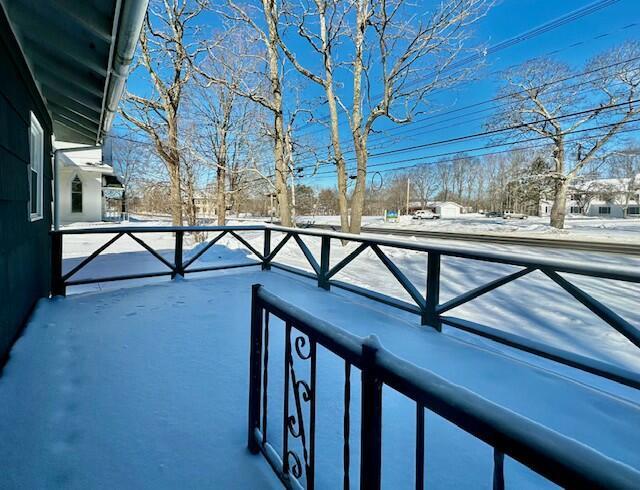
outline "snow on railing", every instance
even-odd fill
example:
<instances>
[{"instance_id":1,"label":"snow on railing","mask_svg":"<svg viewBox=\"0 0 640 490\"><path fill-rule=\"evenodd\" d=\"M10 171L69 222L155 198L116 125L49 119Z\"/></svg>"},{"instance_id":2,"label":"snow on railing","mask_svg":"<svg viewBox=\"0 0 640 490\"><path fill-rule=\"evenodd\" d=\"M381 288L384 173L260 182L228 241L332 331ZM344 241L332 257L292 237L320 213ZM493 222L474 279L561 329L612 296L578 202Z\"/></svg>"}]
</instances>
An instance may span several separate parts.
<instances>
[{"instance_id":1,"label":"snow on railing","mask_svg":"<svg viewBox=\"0 0 640 490\"><path fill-rule=\"evenodd\" d=\"M286 487L314 489L315 470L317 346L323 347L344 361L345 382L343 393L343 488L350 488L350 431L351 367L361 370L360 457L359 488L378 490L381 486L382 452L382 389L384 384L416 402L415 488L424 488L425 432L425 409L437 414L493 448L493 489L504 489L504 456L509 456L551 481L566 488L640 488L640 473L631 467L610 458L589 447L496 404L466 389L399 358L382 347L376 337L362 339L317 318L280 298L258 284L252 288L248 446L253 454L262 453ZM279 410L280 405L272 391L267 397L269 364L269 337L280 338L270 331L269 316L281 319L285 325L283 411L269 417L269 407ZM279 419L284 432L281 453L273 446L267 432L267 422ZM282 369L279 362L275 369Z\"/></svg>"},{"instance_id":2,"label":"snow on railing","mask_svg":"<svg viewBox=\"0 0 640 490\"><path fill-rule=\"evenodd\" d=\"M422 324L441 331L442 324L478 335L509 346L640 389L640 374L617 366L556 348L490 327L445 314L451 310L535 271L540 271L576 300L634 344L640 348L640 331L629 322L571 282L561 274L568 274L635 283L640 283L640 273L629 268L587 264L579 262L539 257L533 258L514 253L477 250L404 240L310 229L289 228L267 224L235 226L186 226L112 227L73 229L52 231L52 295L64 295L68 286L169 275L173 278L194 272L201 272L261 265L262 270L275 268L313 279L319 287L328 290L334 286L385 304L419 315ZM164 265L166 270L158 272L145 272L114 276L77 279L72 278L113 243L125 235L131 237ZM463 293L443 303L440 302L441 257L450 257L515 266L521 269ZM366 250L371 250L413 300L408 302L346 282L335 280L334 276ZM63 236L94 233L115 235L67 273L62 271ZM201 267L195 267L194 263L224 236L232 237L246 247L258 260ZM424 296L381 248L384 247L427 253L426 292ZM163 257L138 236L150 233L173 233L175 237L173 263ZM297 245L314 272L305 271L275 261L276 257L292 239ZM183 256L184 233L214 232L218 234L185 262ZM335 265L330 266L332 240L359 243L357 247ZM263 248L260 252L240 234L249 231L263 232ZM315 237L321 240L320 258L319 262L302 237ZM271 246L273 232L284 234L275 248Z\"/></svg>"}]
</instances>

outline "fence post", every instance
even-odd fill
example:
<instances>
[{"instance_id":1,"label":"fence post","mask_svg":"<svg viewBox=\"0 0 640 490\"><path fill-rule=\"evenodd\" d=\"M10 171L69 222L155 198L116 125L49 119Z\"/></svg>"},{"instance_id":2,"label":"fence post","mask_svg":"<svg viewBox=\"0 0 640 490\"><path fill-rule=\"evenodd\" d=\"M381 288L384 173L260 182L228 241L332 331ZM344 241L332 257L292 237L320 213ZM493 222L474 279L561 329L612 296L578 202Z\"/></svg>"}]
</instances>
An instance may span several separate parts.
<instances>
[{"instance_id":1,"label":"fence post","mask_svg":"<svg viewBox=\"0 0 640 490\"><path fill-rule=\"evenodd\" d=\"M261 372L262 342L262 309L258 305L257 293L261 285L255 283L252 287L251 318L250 364L249 395L248 436L248 448L251 453L256 454L259 452L259 444L255 436L255 429L259 427L260 418Z\"/></svg>"},{"instance_id":2,"label":"fence post","mask_svg":"<svg viewBox=\"0 0 640 490\"><path fill-rule=\"evenodd\" d=\"M181 230L175 232L175 254L174 259L175 269L172 274L172 278L174 278L178 275L184 277L183 258L183 238L184 232Z\"/></svg>"},{"instance_id":3,"label":"fence post","mask_svg":"<svg viewBox=\"0 0 640 490\"><path fill-rule=\"evenodd\" d=\"M51 258L51 292L52 296L66 295L66 287L62 278L63 237L62 233L55 232L51 234L52 243Z\"/></svg>"},{"instance_id":4,"label":"fence post","mask_svg":"<svg viewBox=\"0 0 640 490\"><path fill-rule=\"evenodd\" d=\"M364 343L362 350L362 375L361 416L361 455L360 478L360 488L373 490L380 489L381 483L381 446L382 402L382 384L375 374L375 368L376 348Z\"/></svg>"},{"instance_id":5,"label":"fence post","mask_svg":"<svg viewBox=\"0 0 640 490\"><path fill-rule=\"evenodd\" d=\"M271 252L271 229L265 228L264 232L263 259L261 268L264 272L264 270L270 270L271 266L269 261L267 258Z\"/></svg>"},{"instance_id":6,"label":"fence post","mask_svg":"<svg viewBox=\"0 0 640 490\"><path fill-rule=\"evenodd\" d=\"M437 307L439 303L440 277L440 268L441 256L439 252L434 252L430 251L428 254L427 265L427 284L425 309L422 311L421 320L421 325L428 325L442 332L442 324L437 311Z\"/></svg>"},{"instance_id":7,"label":"fence post","mask_svg":"<svg viewBox=\"0 0 640 490\"><path fill-rule=\"evenodd\" d=\"M330 251L331 237L327 236L321 236L321 257L320 272L318 276L318 287L328 290L330 289L328 275L330 264Z\"/></svg>"}]
</instances>

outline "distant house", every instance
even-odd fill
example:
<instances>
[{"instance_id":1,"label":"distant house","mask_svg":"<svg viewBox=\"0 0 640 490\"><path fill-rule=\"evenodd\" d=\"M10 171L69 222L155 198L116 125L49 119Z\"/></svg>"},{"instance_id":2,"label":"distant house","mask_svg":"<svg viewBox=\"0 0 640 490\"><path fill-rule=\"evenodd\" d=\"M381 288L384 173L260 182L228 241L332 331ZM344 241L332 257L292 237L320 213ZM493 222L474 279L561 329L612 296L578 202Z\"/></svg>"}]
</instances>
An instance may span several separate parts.
<instances>
[{"instance_id":1,"label":"distant house","mask_svg":"<svg viewBox=\"0 0 640 490\"><path fill-rule=\"evenodd\" d=\"M590 216L596 217L625 218L640 217L640 174L633 178L580 180L573 184L566 200L566 214ZM550 216L553 201L543 198L540 202L540 216Z\"/></svg>"},{"instance_id":2,"label":"distant house","mask_svg":"<svg viewBox=\"0 0 640 490\"><path fill-rule=\"evenodd\" d=\"M426 208L431 210L442 218L454 218L459 216L463 211L463 206L457 203L450 201L435 201L433 202L429 202Z\"/></svg>"},{"instance_id":3,"label":"distant house","mask_svg":"<svg viewBox=\"0 0 640 490\"><path fill-rule=\"evenodd\" d=\"M423 206L421 202L417 201L409 202L409 213L411 214L419 210L428 210L438 215L443 218L449 218L456 217L465 212L465 208L460 204L450 201L439 201L427 202L427 204Z\"/></svg>"},{"instance_id":4,"label":"distant house","mask_svg":"<svg viewBox=\"0 0 640 490\"><path fill-rule=\"evenodd\" d=\"M89 147L89 149L69 152L61 152L59 159L59 165L58 172L60 184L59 202L60 222L64 224L76 222L83 222L100 221L113 218L115 212L120 215L121 208L111 205L107 195L109 191L113 192L122 190L122 184L111 165L107 163L111 160L106 155L103 147ZM67 143L56 143L56 147L61 148L78 147L78 145Z\"/></svg>"},{"instance_id":5,"label":"distant house","mask_svg":"<svg viewBox=\"0 0 640 490\"><path fill-rule=\"evenodd\" d=\"M117 111L146 11L147 0L103 0L97 2L46 0L0 0L0 238L0 357L5 355L38 298L49 295L50 289L52 240L50 236L53 220L52 203L58 194L58 205L67 196L70 204L74 199L73 177L62 177L74 164L61 163L63 151L53 149L53 141L63 141L79 145L100 145ZM91 184L83 179L87 174L80 165L75 171L81 182L82 206L85 212L85 197ZM54 167L62 167L58 179L54 179Z\"/></svg>"},{"instance_id":6,"label":"distant house","mask_svg":"<svg viewBox=\"0 0 640 490\"><path fill-rule=\"evenodd\" d=\"M212 217L216 215L216 200L215 191L211 187L207 186L205 189L196 191L194 194L194 204L196 208L196 215L199 217Z\"/></svg>"}]
</instances>

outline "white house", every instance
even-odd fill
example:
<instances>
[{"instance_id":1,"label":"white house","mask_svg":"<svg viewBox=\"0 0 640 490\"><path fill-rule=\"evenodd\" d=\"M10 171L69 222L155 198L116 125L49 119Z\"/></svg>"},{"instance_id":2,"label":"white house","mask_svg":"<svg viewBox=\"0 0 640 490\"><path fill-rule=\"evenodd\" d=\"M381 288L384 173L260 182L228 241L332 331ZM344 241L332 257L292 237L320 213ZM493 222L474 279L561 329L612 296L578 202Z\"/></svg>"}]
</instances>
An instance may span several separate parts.
<instances>
[{"instance_id":1,"label":"white house","mask_svg":"<svg viewBox=\"0 0 640 490\"><path fill-rule=\"evenodd\" d=\"M586 180L575 182L572 186L566 201L566 214L607 217L613 218L640 217L640 173L634 179L622 178ZM540 216L549 216L553 202L544 198L540 203Z\"/></svg>"},{"instance_id":2,"label":"white house","mask_svg":"<svg viewBox=\"0 0 640 490\"><path fill-rule=\"evenodd\" d=\"M463 211L463 206L457 203L450 201L437 201L433 202L428 202L427 208L432 210L436 214L443 218L454 218L459 216Z\"/></svg>"},{"instance_id":3,"label":"white house","mask_svg":"<svg viewBox=\"0 0 640 490\"><path fill-rule=\"evenodd\" d=\"M122 191L122 184L109 163L110 157L103 147L89 147L85 150L59 152L59 203L60 223L65 224L76 222L90 222L103 221L109 217L109 211L104 191L117 190ZM77 148L78 144L71 144L63 142L56 142L56 148Z\"/></svg>"}]
</instances>

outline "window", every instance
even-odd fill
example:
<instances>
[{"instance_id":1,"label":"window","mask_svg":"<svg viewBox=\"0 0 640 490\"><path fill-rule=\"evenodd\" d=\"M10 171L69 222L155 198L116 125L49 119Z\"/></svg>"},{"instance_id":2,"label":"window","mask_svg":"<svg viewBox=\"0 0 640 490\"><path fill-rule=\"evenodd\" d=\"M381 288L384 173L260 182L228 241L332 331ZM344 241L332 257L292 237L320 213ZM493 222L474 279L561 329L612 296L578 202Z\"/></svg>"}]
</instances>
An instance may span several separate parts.
<instances>
[{"instance_id":1,"label":"window","mask_svg":"<svg viewBox=\"0 0 640 490\"><path fill-rule=\"evenodd\" d=\"M578 206L571 206L570 210L570 214L581 214L582 212L582 208Z\"/></svg>"},{"instance_id":2,"label":"window","mask_svg":"<svg viewBox=\"0 0 640 490\"><path fill-rule=\"evenodd\" d=\"M611 208L608 206L600 206L599 209L599 214L604 215L609 215L611 212Z\"/></svg>"},{"instance_id":3,"label":"window","mask_svg":"<svg viewBox=\"0 0 640 490\"><path fill-rule=\"evenodd\" d=\"M627 209L627 214L630 215L640 215L640 206L629 206Z\"/></svg>"},{"instance_id":4,"label":"window","mask_svg":"<svg viewBox=\"0 0 640 490\"><path fill-rule=\"evenodd\" d=\"M41 126L33 113L30 113L30 136L29 140L30 150L30 166L28 178L29 182L29 211L31 222L42 218L43 200L43 175L44 147L44 134Z\"/></svg>"},{"instance_id":5,"label":"window","mask_svg":"<svg viewBox=\"0 0 640 490\"><path fill-rule=\"evenodd\" d=\"M82 213L82 206L83 202L82 197L82 182L77 174L72 181L71 186L71 213Z\"/></svg>"}]
</instances>

